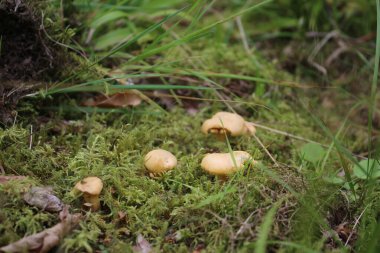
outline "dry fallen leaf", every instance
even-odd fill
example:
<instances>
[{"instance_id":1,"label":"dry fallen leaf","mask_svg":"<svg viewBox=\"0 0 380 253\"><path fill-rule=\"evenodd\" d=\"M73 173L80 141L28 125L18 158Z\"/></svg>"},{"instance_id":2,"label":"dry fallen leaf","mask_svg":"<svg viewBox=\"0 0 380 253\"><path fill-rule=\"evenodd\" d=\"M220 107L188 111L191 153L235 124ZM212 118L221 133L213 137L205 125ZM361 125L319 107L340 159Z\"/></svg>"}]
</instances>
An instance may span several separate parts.
<instances>
[{"instance_id":1,"label":"dry fallen leaf","mask_svg":"<svg viewBox=\"0 0 380 253\"><path fill-rule=\"evenodd\" d=\"M26 179L26 177L24 176L0 176L0 184L2 184L8 182L12 180L19 180Z\"/></svg>"},{"instance_id":2,"label":"dry fallen leaf","mask_svg":"<svg viewBox=\"0 0 380 253\"><path fill-rule=\"evenodd\" d=\"M205 245L204 244L201 244L197 245L194 249L192 253L200 253L205 249Z\"/></svg>"},{"instance_id":3,"label":"dry fallen leaf","mask_svg":"<svg viewBox=\"0 0 380 253\"><path fill-rule=\"evenodd\" d=\"M54 195L51 187L31 187L28 192L24 194L24 199L29 205L36 206L37 208L51 212L58 212L62 210L63 206L61 200Z\"/></svg>"},{"instance_id":4,"label":"dry fallen leaf","mask_svg":"<svg viewBox=\"0 0 380 253\"><path fill-rule=\"evenodd\" d=\"M133 251L136 253L148 253L152 252L152 247L150 243L140 234L139 234L136 241L136 245L133 247Z\"/></svg>"},{"instance_id":5,"label":"dry fallen leaf","mask_svg":"<svg viewBox=\"0 0 380 253\"><path fill-rule=\"evenodd\" d=\"M80 214L70 214L66 206L60 214L61 222L54 226L48 229L43 230L42 232L25 237L17 241L6 246L0 248L0 252L12 253L25 252L36 252L43 253L47 252L54 247L57 246L64 237L71 232L74 227L79 223L81 216Z\"/></svg>"},{"instance_id":6,"label":"dry fallen leaf","mask_svg":"<svg viewBox=\"0 0 380 253\"><path fill-rule=\"evenodd\" d=\"M347 241L351 233L353 233L353 231L351 227L350 227L348 222L344 222L336 226L334 230L336 231L340 239L345 242Z\"/></svg>"},{"instance_id":7,"label":"dry fallen leaf","mask_svg":"<svg viewBox=\"0 0 380 253\"><path fill-rule=\"evenodd\" d=\"M83 103L83 105L93 107L118 108L123 108L129 106L136 106L142 103L142 98L134 91L132 90L121 93L117 93L107 96L103 94L87 100Z\"/></svg>"}]
</instances>

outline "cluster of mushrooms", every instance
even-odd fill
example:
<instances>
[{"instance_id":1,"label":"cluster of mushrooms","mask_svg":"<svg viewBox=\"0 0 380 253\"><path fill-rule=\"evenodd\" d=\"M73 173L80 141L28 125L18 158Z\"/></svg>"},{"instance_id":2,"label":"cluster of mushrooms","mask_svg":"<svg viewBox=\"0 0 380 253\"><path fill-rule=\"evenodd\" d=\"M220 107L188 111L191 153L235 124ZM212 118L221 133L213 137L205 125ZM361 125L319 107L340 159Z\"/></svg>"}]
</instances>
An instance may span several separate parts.
<instances>
[{"instance_id":1,"label":"cluster of mushrooms","mask_svg":"<svg viewBox=\"0 0 380 253\"><path fill-rule=\"evenodd\" d=\"M231 136L254 135L256 130L253 124L245 121L243 117L235 113L223 112L218 112L209 119L204 122L202 126L202 132L206 134L213 134L219 139L223 138L227 135ZM205 155L201 162L202 169L212 175L216 176L222 180L226 180L228 176L242 169L246 163L254 163L250 154L244 151L234 151L231 153L210 153ZM175 168L177 164L177 160L175 156L168 151L161 149L155 149L146 154L144 161L144 167L148 170L151 177L159 176L166 172ZM74 188L74 193L83 193L84 202L84 206L93 211L97 211L100 207L99 195L103 187L102 179L95 177L87 177L76 184Z\"/></svg>"}]
</instances>

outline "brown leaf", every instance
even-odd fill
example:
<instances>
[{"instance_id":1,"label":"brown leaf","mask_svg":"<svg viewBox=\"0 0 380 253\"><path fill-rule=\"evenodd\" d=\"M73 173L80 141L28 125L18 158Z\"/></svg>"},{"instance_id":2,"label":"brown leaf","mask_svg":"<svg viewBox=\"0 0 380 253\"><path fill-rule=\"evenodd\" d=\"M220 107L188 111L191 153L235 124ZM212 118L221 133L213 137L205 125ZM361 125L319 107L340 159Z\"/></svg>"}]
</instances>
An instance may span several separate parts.
<instances>
[{"instance_id":1,"label":"brown leaf","mask_svg":"<svg viewBox=\"0 0 380 253\"><path fill-rule=\"evenodd\" d=\"M344 223L339 224L335 229L340 239L345 242L348 238L351 233L352 233L352 229L347 222L342 222Z\"/></svg>"},{"instance_id":2,"label":"brown leaf","mask_svg":"<svg viewBox=\"0 0 380 253\"><path fill-rule=\"evenodd\" d=\"M14 253L23 252L36 252L43 253L47 252L54 247L57 246L64 237L71 232L74 227L79 223L81 216L80 214L70 214L66 206L60 214L61 222L54 226L48 229L43 230L42 232L25 237L17 241L6 246L0 248L0 252Z\"/></svg>"},{"instance_id":3,"label":"brown leaf","mask_svg":"<svg viewBox=\"0 0 380 253\"><path fill-rule=\"evenodd\" d=\"M107 96L103 94L96 97L95 98L86 100L83 104L83 105L93 107L115 108L123 108L129 106L136 106L142 103L142 98L134 91L132 90L121 93L117 93Z\"/></svg>"},{"instance_id":4,"label":"brown leaf","mask_svg":"<svg viewBox=\"0 0 380 253\"><path fill-rule=\"evenodd\" d=\"M136 245L134 246L133 247L133 251L136 253L148 253L152 252L152 247L150 243L140 234L139 234L136 241Z\"/></svg>"},{"instance_id":5,"label":"brown leaf","mask_svg":"<svg viewBox=\"0 0 380 253\"><path fill-rule=\"evenodd\" d=\"M3 184L9 182L7 181L16 180L22 180L27 178L24 176L0 176L0 184Z\"/></svg>"},{"instance_id":6,"label":"brown leaf","mask_svg":"<svg viewBox=\"0 0 380 253\"><path fill-rule=\"evenodd\" d=\"M53 194L52 188L48 187L31 187L28 192L24 194L24 199L29 205L36 206L37 208L51 212L58 212L62 210L63 206L61 200L54 195Z\"/></svg>"},{"instance_id":7,"label":"brown leaf","mask_svg":"<svg viewBox=\"0 0 380 253\"><path fill-rule=\"evenodd\" d=\"M119 211L118 214L118 218L119 222L123 222L126 221L127 215L125 212Z\"/></svg>"},{"instance_id":8,"label":"brown leaf","mask_svg":"<svg viewBox=\"0 0 380 253\"><path fill-rule=\"evenodd\" d=\"M193 253L200 253L205 249L205 245L204 244L201 244L197 245L193 251Z\"/></svg>"}]
</instances>

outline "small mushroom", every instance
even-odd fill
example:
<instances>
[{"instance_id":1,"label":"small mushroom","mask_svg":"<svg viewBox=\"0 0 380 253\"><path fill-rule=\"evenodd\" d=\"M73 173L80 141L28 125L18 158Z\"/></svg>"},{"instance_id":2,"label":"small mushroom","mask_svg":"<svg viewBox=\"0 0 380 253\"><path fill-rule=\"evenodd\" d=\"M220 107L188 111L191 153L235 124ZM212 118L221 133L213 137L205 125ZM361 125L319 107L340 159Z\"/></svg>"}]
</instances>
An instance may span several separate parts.
<instances>
[{"instance_id":1,"label":"small mushroom","mask_svg":"<svg viewBox=\"0 0 380 253\"><path fill-rule=\"evenodd\" d=\"M172 169L177 165L177 160L175 156L171 153L165 150L161 149L151 150L145 157L144 160L144 164L146 168L150 173L150 176L155 176L163 174L163 173Z\"/></svg>"},{"instance_id":2,"label":"small mushroom","mask_svg":"<svg viewBox=\"0 0 380 253\"><path fill-rule=\"evenodd\" d=\"M75 190L83 193L85 204L90 204L91 211L95 211L99 210L100 206L100 202L99 197L101 191L103 187L103 184L101 179L97 177L87 177L82 180L76 184L74 188Z\"/></svg>"},{"instance_id":3,"label":"small mushroom","mask_svg":"<svg viewBox=\"0 0 380 253\"><path fill-rule=\"evenodd\" d=\"M253 159L248 152L242 151L234 151L231 153L216 153L206 154L201 163L201 167L210 174L215 175L224 180L229 175L243 168L246 161ZM233 153L234 158L235 159L231 158Z\"/></svg>"},{"instance_id":4,"label":"small mushroom","mask_svg":"<svg viewBox=\"0 0 380 253\"><path fill-rule=\"evenodd\" d=\"M253 124L245 121L243 117L235 113L225 112L218 112L209 119L204 122L202 126L202 131L206 134L210 133L214 134L223 139L225 133L232 136L253 135L257 132Z\"/></svg>"}]
</instances>

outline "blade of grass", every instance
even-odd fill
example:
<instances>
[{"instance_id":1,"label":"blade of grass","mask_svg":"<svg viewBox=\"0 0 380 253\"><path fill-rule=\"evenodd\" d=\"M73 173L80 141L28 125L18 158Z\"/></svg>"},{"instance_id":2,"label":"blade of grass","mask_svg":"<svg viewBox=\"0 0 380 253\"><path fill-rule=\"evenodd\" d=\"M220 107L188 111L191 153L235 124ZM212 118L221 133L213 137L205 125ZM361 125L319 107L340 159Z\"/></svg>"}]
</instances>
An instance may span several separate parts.
<instances>
[{"instance_id":1,"label":"blade of grass","mask_svg":"<svg viewBox=\"0 0 380 253\"><path fill-rule=\"evenodd\" d=\"M343 130L346 125L350 115L354 111L361 105L361 102L359 102L355 104L348 112L342 123L335 136L336 139L338 139ZM328 148L328 149L322 163L321 168L321 172L323 173L326 164L329 156L334 146L334 142L332 141Z\"/></svg>"},{"instance_id":2,"label":"blade of grass","mask_svg":"<svg viewBox=\"0 0 380 253\"><path fill-rule=\"evenodd\" d=\"M155 115L162 113L159 111L148 111L144 109L128 108L104 108L92 107L74 106L70 106L62 105L64 106L50 107L44 107L44 109L51 111L65 111L70 112L77 111L85 113L112 113L129 114L133 112L133 113L138 114L157 114Z\"/></svg>"},{"instance_id":3,"label":"blade of grass","mask_svg":"<svg viewBox=\"0 0 380 253\"><path fill-rule=\"evenodd\" d=\"M255 253L265 253L267 252L266 247L267 249L267 240L269 236L274 219L276 213L282 202L282 199L274 204L264 217L263 221L259 229L258 238L255 245Z\"/></svg>"},{"instance_id":4,"label":"blade of grass","mask_svg":"<svg viewBox=\"0 0 380 253\"><path fill-rule=\"evenodd\" d=\"M238 16L240 16L244 14L260 7L272 1L273 0L265 0L261 2L243 10L232 15L226 18L206 26L200 29L189 34L178 40L175 40L166 44L166 45L149 50L129 60L126 64L144 59L151 56L155 55L161 52L180 45L187 42L191 41L195 39L204 36L206 32L207 33L213 28L218 25L226 22Z\"/></svg>"},{"instance_id":5,"label":"blade of grass","mask_svg":"<svg viewBox=\"0 0 380 253\"><path fill-rule=\"evenodd\" d=\"M249 76L229 73L220 73L207 71L203 71L192 69L179 69L167 67L155 66L134 66L134 68L138 68L141 72L142 70L147 71L154 71L162 74L181 75L200 76L200 75L208 77L224 78L229 79L233 79L249 81L258 82L262 83L275 85L296 88L316 88L312 86L304 86L297 83L271 80L258 77ZM127 65L122 69L130 69L131 65Z\"/></svg>"},{"instance_id":6,"label":"blade of grass","mask_svg":"<svg viewBox=\"0 0 380 253\"><path fill-rule=\"evenodd\" d=\"M376 97L378 81L380 53L380 1L376 0L377 14L377 26L376 45L376 49L374 69L369 103L368 124L368 163L367 167L369 167L370 160L372 156L372 144L373 120L373 116L376 106ZM374 167L375 163L372 163L372 165L367 175L367 179L371 179L372 177Z\"/></svg>"},{"instance_id":7,"label":"blade of grass","mask_svg":"<svg viewBox=\"0 0 380 253\"><path fill-rule=\"evenodd\" d=\"M190 24L186 30L189 31L196 25L209 9L214 5L215 1L216 0L211 1L206 7L206 2L208 1L197 0L195 4L193 6L189 11L189 13L192 13L194 11L198 12L197 13ZM202 3L205 2L203 7Z\"/></svg>"},{"instance_id":8,"label":"blade of grass","mask_svg":"<svg viewBox=\"0 0 380 253\"><path fill-rule=\"evenodd\" d=\"M85 86L81 85L58 89L52 89L47 91L45 95L49 95L63 93L87 92L102 92L104 91L119 92L126 90L170 90L182 89L191 90L215 90L215 88L206 87L202 86L197 86L175 85L170 85L152 84L130 85L112 85L107 84L103 85L87 85Z\"/></svg>"},{"instance_id":9,"label":"blade of grass","mask_svg":"<svg viewBox=\"0 0 380 253\"><path fill-rule=\"evenodd\" d=\"M353 163L357 165L364 171L364 169L358 162L349 150L346 149L340 142L322 122L321 120L320 120L313 114L307 110L304 104L302 104L303 108L307 111L308 111L310 115L313 120L325 133L331 139L335 146L339 156L343 168L345 173L345 178L349 186L355 197L355 199L357 195L354 187L349 166L345 158L347 158Z\"/></svg>"},{"instance_id":10,"label":"blade of grass","mask_svg":"<svg viewBox=\"0 0 380 253\"><path fill-rule=\"evenodd\" d=\"M368 122L368 145L369 159L371 158L372 142L372 131L373 115L376 104L376 94L378 82L379 63L380 55L380 4L379 0L376 0L377 12L377 26L376 47L376 51L374 69L373 74L373 78L371 88L369 107Z\"/></svg>"},{"instance_id":11,"label":"blade of grass","mask_svg":"<svg viewBox=\"0 0 380 253\"><path fill-rule=\"evenodd\" d=\"M380 236L380 220L379 218L375 226L374 227L372 234L371 232L371 237L367 247L363 247L362 251L360 252L365 253L378 253L380 250L380 244L379 240Z\"/></svg>"},{"instance_id":12,"label":"blade of grass","mask_svg":"<svg viewBox=\"0 0 380 253\"><path fill-rule=\"evenodd\" d=\"M310 253L318 253L321 251L316 251L306 247L306 246L298 244L293 242L287 241L268 241L268 245L279 245L288 246L286 247L302 250L299 252Z\"/></svg>"}]
</instances>

